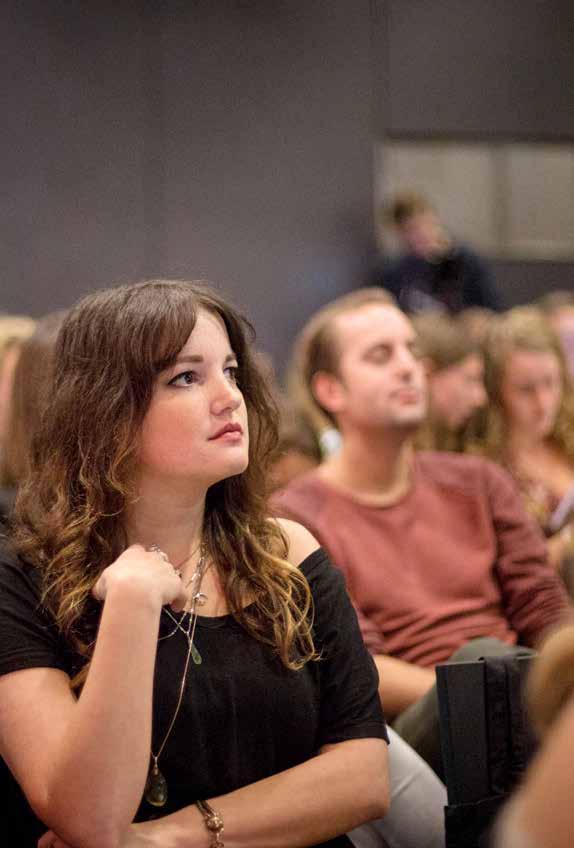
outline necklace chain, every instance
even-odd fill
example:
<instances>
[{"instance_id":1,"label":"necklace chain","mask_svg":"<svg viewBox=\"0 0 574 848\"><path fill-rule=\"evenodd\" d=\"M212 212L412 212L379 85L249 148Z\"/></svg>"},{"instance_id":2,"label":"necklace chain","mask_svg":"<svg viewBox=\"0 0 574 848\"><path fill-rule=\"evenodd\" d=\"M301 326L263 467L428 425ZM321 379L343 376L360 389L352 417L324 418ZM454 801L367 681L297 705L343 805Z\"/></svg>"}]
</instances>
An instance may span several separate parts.
<instances>
[{"instance_id":1,"label":"necklace chain","mask_svg":"<svg viewBox=\"0 0 574 848\"><path fill-rule=\"evenodd\" d=\"M207 599L206 595L200 591L203 578L211 564L206 562L206 549L201 545L201 553L195 570L185 587L192 585L191 606L187 628L183 627L181 622L188 613L184 611L179 621L166 609L168 616L175 622L176 626L174 630L159 640L168 638L176 633L178 629L185 635L188 645L179 691L177 703L169 725L157 752L150 751L153 763L148 776L145 793L146 800L154 806L164 806L167 800L167 784L158 767L158 761L170 736L178 716L182 703L191 658L197 656L201 663L201 658L194 645L194 639L198 616L198 607L203 605Z\"/></svg>"}]
</instances>

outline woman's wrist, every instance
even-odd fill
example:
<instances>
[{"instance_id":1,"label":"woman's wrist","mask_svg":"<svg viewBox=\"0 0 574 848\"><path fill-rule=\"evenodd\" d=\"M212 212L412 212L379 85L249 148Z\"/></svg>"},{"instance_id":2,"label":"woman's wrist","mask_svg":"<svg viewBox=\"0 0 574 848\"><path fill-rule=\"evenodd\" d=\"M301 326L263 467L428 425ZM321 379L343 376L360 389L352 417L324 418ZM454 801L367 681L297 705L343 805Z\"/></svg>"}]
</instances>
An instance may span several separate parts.
<instances>
[{"instance_id":1,"label":"woman's wrist","mask_svg":"<svg viewBox=\"0 0 574 848\"><path fill-rule=\"evenodd\" d=\"M159 591L154 586L150 586L147 581L129 581L122 578L111 580L106 592L106 603L110 602L117 606L124 605L130 609L147 610L152 614L159 615L162 607L162 597Z\"/></svg>"},{"instance_id":2,"label":"woman's wrist","mask_svg":"<svg viewBox=\"0 0 574 848\"><path fill-rule=\"evenodd\" d=\"M209 848L209 838L200 813L195 807L188 807L181 811L156 819L132 825L131 827L135 832L139 831L149 841L150 847L154 845L158 848ZM129 836L125 844L127 848L131 848ZM189 811L193 815L186 815Z\"/></svg>"},{"instance_id":3,"label":"woman's wrist","mask_svg":"<svg viewBox=\"0 0 574 848\"><path fill-rule=\"evenodd\" d=\"M151 843L161 848L210 848L211 844L210 834L205 825L203 817L196 805L190 805L176 812L160 818L132 826L146 832L146 837L153 839Z\"/></svg>"}]
</instances>

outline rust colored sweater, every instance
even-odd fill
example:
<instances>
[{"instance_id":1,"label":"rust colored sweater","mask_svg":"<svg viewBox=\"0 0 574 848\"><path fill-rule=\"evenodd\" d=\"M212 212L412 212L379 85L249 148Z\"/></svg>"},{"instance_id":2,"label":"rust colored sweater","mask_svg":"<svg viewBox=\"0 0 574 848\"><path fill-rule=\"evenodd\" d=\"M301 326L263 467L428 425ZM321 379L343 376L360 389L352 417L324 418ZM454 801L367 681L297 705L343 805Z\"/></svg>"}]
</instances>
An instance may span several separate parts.
<instances>
[{"instance_id":1,"label":"rust colored sweater","mask_svg":"<svg viewBox=\"0 0 574 848\"><path fill-rule=\"evenodd\" d=\"M413 487L401 501L388 507L365 506L322 480L315 470L305 475L274 496L273 506L276 514L299 521L314 534L346 577L347 587L357 609L365 642L373 654L385 653L428 668L449 658L456 649L474 637L491 635L507 642L532 646L546 628L557 623L570 607L560 580L546 561L546 546L537 525L526 515L514 482L502 468L483 459L451 453L417 453Z\"/></svg>"}]
</instances>

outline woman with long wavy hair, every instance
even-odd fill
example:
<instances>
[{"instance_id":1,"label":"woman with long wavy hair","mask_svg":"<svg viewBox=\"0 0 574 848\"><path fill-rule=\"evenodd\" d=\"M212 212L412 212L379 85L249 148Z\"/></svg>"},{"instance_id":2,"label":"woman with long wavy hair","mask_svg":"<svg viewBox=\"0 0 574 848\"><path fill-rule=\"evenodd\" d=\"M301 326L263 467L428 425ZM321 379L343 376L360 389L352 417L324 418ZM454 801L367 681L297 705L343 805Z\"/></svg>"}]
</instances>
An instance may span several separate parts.
<instances>
[{"instance_id":1,"label":"woman with long wavy hair","mask_svg":"<svg viewBox=\"0 0 574 848\"><path fill-rule=\"evenodd\" d=\"M199 283L152 281L90 294L70 310L58 335L44 418L33 447L30 472L18 495L12 536L2 551L0 574L0 752L46 831L38 845L109 848L240 846L348 846L346 832L363 821L384 815L388 802L385 727L377 695L377 680L340 578L308 532L296 524L268 518L264 493L265 470L276 440L275 410L250 348L249 325L219 296Z\"/></svg>"},{"instance_id":2,"label":"woman with long wavy hair","mask_svg":"<svg viewBox=\"0 0 574 848\"><path fill-rule=\"evenodd\" d=\"M485 340L485 380L489 401L483 420L478 423L479 435L470 438L468 448L504 464L516 479L528 510L544 529L548 537L550 558L556 568L562 569L572 592L569 563L574 555L574 391L558 336L544 315L534 307L516 307L494 320Z\"/></svg>"}]
</instances>

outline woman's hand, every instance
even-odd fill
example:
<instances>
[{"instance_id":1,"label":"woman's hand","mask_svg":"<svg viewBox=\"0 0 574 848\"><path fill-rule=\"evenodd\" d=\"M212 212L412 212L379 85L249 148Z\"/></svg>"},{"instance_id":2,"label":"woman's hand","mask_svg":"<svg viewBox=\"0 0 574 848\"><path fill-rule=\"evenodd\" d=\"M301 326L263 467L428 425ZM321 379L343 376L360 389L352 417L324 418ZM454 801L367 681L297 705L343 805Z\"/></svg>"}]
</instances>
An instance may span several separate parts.
<instances>
[{"instance_id":1,"label":"woman's hand","mask_svg":"<svg viewBox=\"0 0 574 848\"><path fill-rule=\"evenodd\" d=\"M63 842L51 829L39 839L37 844L37 848L73 848L75 847Z\"/></svg>"},{"instance_id":2,"label":"woman's hand","mask_svg":"<svg viewBox=\"0 0 574 848\"><path fill-rule=\"evenodd\" d=\"M160 605L170 604L175 611L182 611L188 598L179 574L163 552L159 550L147 550L138 543L129 547L109 566L101 574L92 590L94 597L103 602L111 590L142 592L154 600L159 600Z\"/></svg>"}]
</instances>

